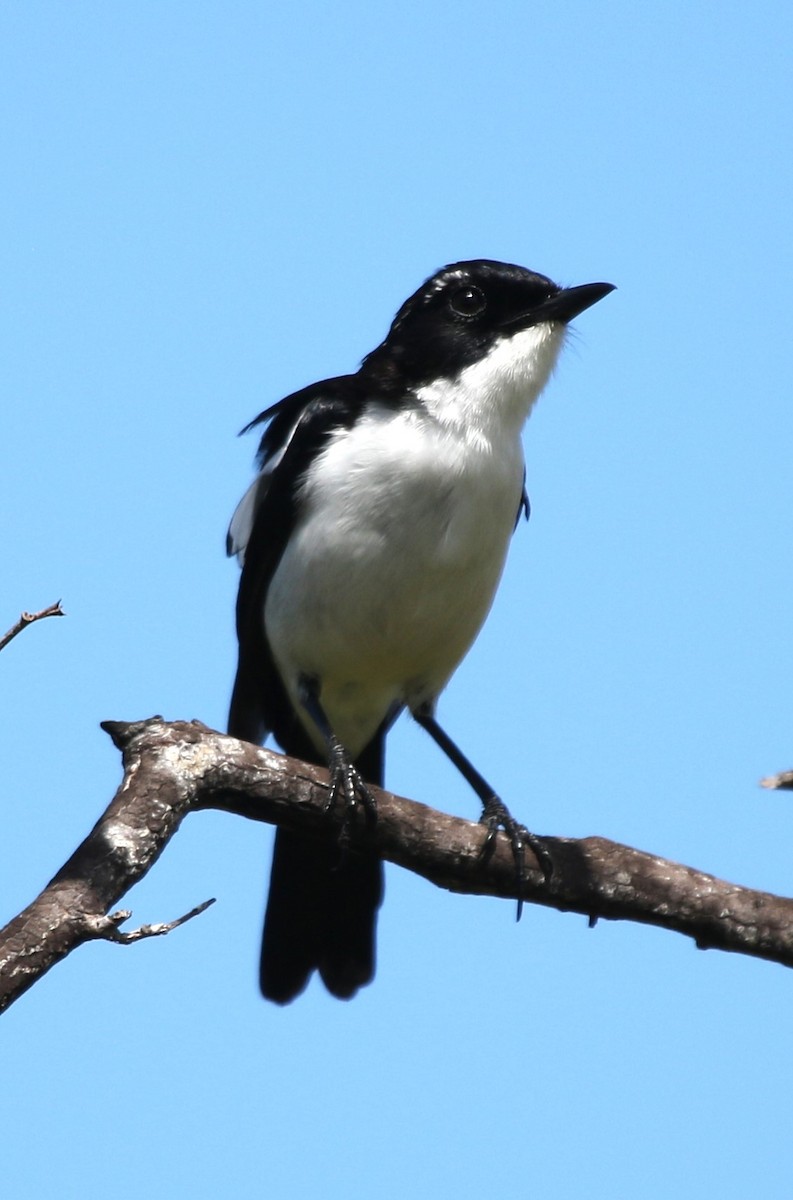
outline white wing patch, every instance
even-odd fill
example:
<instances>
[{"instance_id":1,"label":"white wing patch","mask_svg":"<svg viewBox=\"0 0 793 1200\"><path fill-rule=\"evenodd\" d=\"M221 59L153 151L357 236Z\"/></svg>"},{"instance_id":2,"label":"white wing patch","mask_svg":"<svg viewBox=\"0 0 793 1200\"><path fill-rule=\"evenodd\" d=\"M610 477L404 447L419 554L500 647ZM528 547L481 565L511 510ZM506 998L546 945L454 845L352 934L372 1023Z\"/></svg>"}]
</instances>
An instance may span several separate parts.
<instances>
[{"instance_id":1,"label":"white wing patch","mask_svg":"<svg viewBox=\"0 0 793 1200\"><path fill-rule=\"evenodd\" d=\"M231 519L227 535L226 545L228 557L236 555L240 568L244 565L246 548L251 536L257 511L266 494L270 477L279 465L293 437L302 413L290 430L282 446L277 449L266 462L262 470L248 489L237 506Z\"/></svg>"},{"instance_id":2,"label":"white wing patch","mask_svg":"<svg viewBox=\"0 0 793 1200\"><path fill-rule=\"evenodd\" d=\"M244 566L245 551L251 535L258 505L259 489L262 484L266 487L263 476L271 474L267 471L260 474L250 486L235 509L228 529L226 546L228 556L236 555L240 567Z\"/></svg>"}]
</instances>

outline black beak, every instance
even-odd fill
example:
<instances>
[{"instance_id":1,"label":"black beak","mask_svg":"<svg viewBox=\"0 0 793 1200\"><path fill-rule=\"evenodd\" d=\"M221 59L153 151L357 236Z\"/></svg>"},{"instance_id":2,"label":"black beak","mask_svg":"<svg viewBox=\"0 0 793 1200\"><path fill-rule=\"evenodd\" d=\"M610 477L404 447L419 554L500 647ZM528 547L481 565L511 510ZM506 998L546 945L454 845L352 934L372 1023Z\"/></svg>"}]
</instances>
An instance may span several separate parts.
<instances>
[{"instance_id":1,"label":"black beak","mask_svg":"<svg viewBox=\"0 0 793 1200\"><path fill-rule=\"evenodd\" d=\"M568 288L560 288L554 291L525 311L504 321L502 326L505 330L514 331L528 328L546 322L557 322L566 324L614 290L616 286L609 283L599 282ZM553 285L548 281L550 289Z\"/></svg>"},{"instance_id":2,"label":"black beak","mask_svg":"<svg viewBox=\"0 0 793 1200\"><path fill-rule=\"evenodd\" d=\"M599 282L562 289L539 305L534 313L536 323L553 320L566 323L572 320L615 289L615 285L609 283Z\"/></svg>"}]
</instances>

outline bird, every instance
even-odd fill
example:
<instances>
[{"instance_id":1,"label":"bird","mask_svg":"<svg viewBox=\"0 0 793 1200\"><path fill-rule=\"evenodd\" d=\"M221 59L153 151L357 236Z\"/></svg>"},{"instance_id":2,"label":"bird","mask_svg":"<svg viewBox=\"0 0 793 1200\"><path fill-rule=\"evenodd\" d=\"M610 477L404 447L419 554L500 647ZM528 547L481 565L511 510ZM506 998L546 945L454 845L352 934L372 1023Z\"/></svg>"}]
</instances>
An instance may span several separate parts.
<instances>
[{"instance_id":1,"label":"bird","mask_svg":"<svg viewBox=\"0 0 793 1200\"><path fill-rule=\"evenodd\" d=\"M227 726L230 735L259 745L271 734L286 754L329 767L329 806L344 805L342 834L314 837L282 828L276 830L260 962L260 988L265 998L283 1006L301 994L316 971L331 995L348 1000L375 977L377 914L383 898L383 861L355 841L361 813L377 820L370 785L383 786L385 735L405 710L426 730L478 794L490 842L499 827L506 829L520 865L524 844L533 846L547 872L547 849L512 818L506 806L436 720L436 701L479 632L494 599L514 528L529 510L521 432L556 363L571 321L614 289L608 282L562 287L543 275L511 263L480 259L450 263L427 279L399 308L383 341L363 359L358 371L307 385L264 410L241 433L265 426L258 451L258 473L232 516L226 548L242 565L235 618L240 649Z\"/></svg>"}]
</instances>

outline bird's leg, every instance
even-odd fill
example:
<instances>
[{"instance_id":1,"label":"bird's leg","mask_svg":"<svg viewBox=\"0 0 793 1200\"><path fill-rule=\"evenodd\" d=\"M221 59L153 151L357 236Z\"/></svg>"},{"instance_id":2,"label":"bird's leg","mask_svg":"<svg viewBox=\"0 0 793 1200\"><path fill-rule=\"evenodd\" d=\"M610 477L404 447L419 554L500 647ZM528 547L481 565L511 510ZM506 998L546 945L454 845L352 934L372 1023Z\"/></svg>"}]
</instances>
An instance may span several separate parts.
<instances>
[{"instance_id":1,"label":"bird's leg","mask_svg":"<svg viewBox=\"0 0 793 1200\"><path fill-rule=\"evenodd\" d=\"M301 704L320 732L326 743L330 781L328 799L325 806L326 813L333 810L339 800L343 801L345 809L340 838L343 848L349 843L359 807L363 809L367 819L370 823L376 820L377 813L375 800L352 762L347 750L335 734L319 699L319 684L315 677L302 676L299 682L299 697Z\"/></svg>"},{"instance_id":2,"label":"bird's leg","mask_svg":"<svg viewBox=\"0 0 793 1200\"><path fill-rule=\"evenodd\" d=\"M502 827L510 841L514 861L519 895L517 914L518 921L522 913L523 903L521 896L526 877L524 848L528 846L535 854L546 882L550 879L553 869L553 862L549 851L543 839L532 833L514 819L507 808L489 784L441 727L435 718L430 704L423 704L411 713L420 726L425 729L477 794L483 806L480 822L486 826L488 832L480 854L485 862L494 849L496 832Z\"/></svg>"}]
</instances>

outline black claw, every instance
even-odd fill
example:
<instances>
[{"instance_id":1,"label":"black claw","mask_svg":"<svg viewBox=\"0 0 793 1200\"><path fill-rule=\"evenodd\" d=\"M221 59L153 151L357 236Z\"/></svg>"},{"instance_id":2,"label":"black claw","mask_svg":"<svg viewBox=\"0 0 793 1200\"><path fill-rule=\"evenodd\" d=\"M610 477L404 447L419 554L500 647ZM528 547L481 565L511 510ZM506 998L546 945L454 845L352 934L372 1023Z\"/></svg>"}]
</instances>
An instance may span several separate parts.
<instances>
[{"instance_id":1,"label":"black claw","mask_svg":"<svg viewBox=\"0 0 793 1200\"><path fill-rule=\"evenodd\" d=\"M516 821L501 800L496 796L491 796L484 804L480 822L487 827L487 834L481 852L481 859L486 862L494 850L496 833L500 828L504 830L510 842L516 874L516 882L518 894L516 920L520 921L523 910L523 901L522 894L527 878L525 859L525 847L528 846L536 856L545 882L548 883L553 872L553 863L551 855L543 839L533 834L524 826Z\"/></svg>"},{"instance_id":2,"label":"black claw","mask_svg":"<svg viewBox=\"0 0 793 1200\"><path fill-rule=\"evenodd\" d=\"M331 741L329 763L330 783L328 797L325 807L325 812L332 811L340 799L344 805L345 810L339 838L340 845L344 850L349 846L359 809L363 808L367 823L373 824L378 814L375 801L357 770L351 762L343 745L334 737Z\"/></svg>"}]
</instances>

